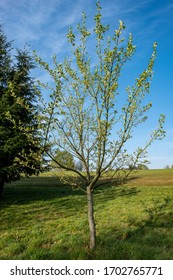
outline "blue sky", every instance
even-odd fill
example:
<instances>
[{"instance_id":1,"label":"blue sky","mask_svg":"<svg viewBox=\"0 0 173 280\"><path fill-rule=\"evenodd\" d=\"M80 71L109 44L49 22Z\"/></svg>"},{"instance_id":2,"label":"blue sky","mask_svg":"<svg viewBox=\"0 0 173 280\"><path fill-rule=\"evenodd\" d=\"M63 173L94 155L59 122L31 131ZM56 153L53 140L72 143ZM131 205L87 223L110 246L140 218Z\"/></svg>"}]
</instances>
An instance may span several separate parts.
<instances>
[{"instance_id":1,"label":"blue sky","mask_svg":"<svg viewBox=\"0 0 173 280\"><path fill-rule=\"evenodd\" d=\"M151 93L148 99L154 104L149 114L149 120L146 124L136 131L135 136L130 144L132 149L138 146L147 139L147 135L155 128L159 114L163 112L166 116L165 130L166 128L166 137L161 141L155 142L149 149L148 159L151 161L150 168L164 168L164 166L173 164L173 19L173 0L110 0L102 0L101 3L104 22L110 24L113 29L117 29L119 20L125 21L127 35L130 31L133 35L134 43L137 47L137 51L131 63L126 69L127 73L122 82L126 86L145 68L152 50L152 45L155 40L158 44L157 58L154 70L154 76L151 88ZM29 44L31 49L36 51L44 60L49 62L51 57L56 53L58 60L63 62L63 58L68 52L68 46L66 38L66 34L70 26L75 26L80 22L82 11L86 11L88 25L89 29L93 27L93 17L96 11L95 0L48 0L0 0L0 21L9 40L13 40L13 46L22 49L25 43ZM44 75L41 78L46 80L48 76Z\"/></svg>"}]
</instances>

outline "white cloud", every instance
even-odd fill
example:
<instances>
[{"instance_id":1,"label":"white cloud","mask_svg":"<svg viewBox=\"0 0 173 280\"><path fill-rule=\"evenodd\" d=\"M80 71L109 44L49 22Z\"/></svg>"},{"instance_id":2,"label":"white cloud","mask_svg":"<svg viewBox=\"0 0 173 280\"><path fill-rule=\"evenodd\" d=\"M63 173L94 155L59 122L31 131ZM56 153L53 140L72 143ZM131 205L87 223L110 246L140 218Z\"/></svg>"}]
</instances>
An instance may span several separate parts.
<instances>
[{"instance_id":1,"label":"white cloud","mask_svg":"<svg viewBox=\"0 0 173 280\"><path fill-rule=\"evenodd\" d=\"M0 3L0 17L6 34L9 40L14 40L14 46L21 48L27 42L32 48L43 49L48 52L50 56L56 51L59 52L62 50L66 40L65 37L69 25L73 25L76 21L80 19L81 15L81 1L76 1L72 2L68 0L61 1L59 0L41 1L43 0L32 0L28 1L24 0L20 0L13 2L12 0L8 0ZM10 21L9 18L9 10L10 12Z\"/></svg>"}]
</instances>

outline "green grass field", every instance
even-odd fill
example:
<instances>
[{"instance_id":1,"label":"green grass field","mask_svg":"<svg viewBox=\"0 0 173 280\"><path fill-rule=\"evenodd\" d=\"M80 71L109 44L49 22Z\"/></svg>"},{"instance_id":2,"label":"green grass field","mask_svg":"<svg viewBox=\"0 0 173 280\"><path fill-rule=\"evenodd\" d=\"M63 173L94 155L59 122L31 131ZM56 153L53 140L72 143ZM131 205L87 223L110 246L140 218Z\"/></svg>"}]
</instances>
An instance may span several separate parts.
<instances>
[{"instance_id":1,"label":"green grass field","mask_svg":"<svg viewBox=\"0 0 173 280\"><path fill-rule=\"evenodd\" d=\"M57 177L48 176L51 174L45 174L39 177L33 177L29 179L23 179L6 186L4 198L0 203L0 259L68 259L162 259L173 259L173 170L146 170L135 174L125 186L113 186L98 188L95 192L95 215L97 231L97 247L95 252L90 252L88 245L89 241L87 214L87 208L86 195L81 191L74 191L68 186L62 185Z\"/></svg>"}]
</instances>

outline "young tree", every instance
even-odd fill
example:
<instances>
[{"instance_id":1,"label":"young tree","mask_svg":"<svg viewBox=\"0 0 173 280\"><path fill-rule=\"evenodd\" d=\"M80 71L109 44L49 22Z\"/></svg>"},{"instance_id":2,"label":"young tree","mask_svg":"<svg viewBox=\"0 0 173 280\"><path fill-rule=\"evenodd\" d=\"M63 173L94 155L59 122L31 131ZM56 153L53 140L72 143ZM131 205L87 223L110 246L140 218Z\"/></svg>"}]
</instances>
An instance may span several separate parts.
<instances>
[{"instance_id":1,"label":"young tree","mask_svg":"<svg viewBox=\"0 0 173 280\"><path fill-rule=\"evenodd\" d=\"M0 196L2 195L4 184L4 182L9 182L20 178L22 173L23 173L27 176L38 173L41 168L41 151L39 146L38 131L37 113L36 100L37 92L35 88L33 80L30 76L30 72L34 65L32 59L27 50L21 51L18 50L15 58L12 58L11 53L11 43L8 43L6 37L3 33L2 28L0 30Z\"/></svg>"},{"instance_id":2,"label":"young tree","mask_svg":"<svg viewBox=\"0 0 173 280\"><path fill-rule=\"evenodd\" d=\"M54 82L55 87L51 91L49 103L43 102L42 115L42 126L45 137L46 151L48 156L60 167L74 172L79 180L75 183L86 190L88 206L88 217L90 233L90 248L93 249L96 244L96 233L94 215L93 194L94 188L104 183L101 177L108 176L108 183L111 180L119 183L124 182L132 170L127 169L128 165L135 166L139 163L145 163L146 150L154 140L163 138L164 132L163 128L164 116L160 116L157 129L151 133L148 141L144 147L138 147L133 154L128 154L125 147L127 141L132 137L134 129L147 120L147 111L151 108L151 103L145 105L144 100L146 94L149 93L150 83L152 78L154 61L156 56L156 43L154 43L153 50L147 67L135 81L134 85L127 87L125 93L118 93L119 77L126 62L131 59L135 51L131 33L126 41L122 36L125 25L121 20L118 29L114 32L113 36L105 36L109 30L109 26L105 26L102 22L101 7L98 1L97 6L97 12L95 18L95 27L92 33L86 28L86 16L84 13L82 23L78 25L78 32L80 36L80 44L76 39L76 35L70 27L67 37L72 46L73 50L71 59L65 58L64 63L58 63L55 55L53 62L55 66L53 69L35 54L37 62L47 71ZM53 148L48 149L47 147L57 147L72 154L75 159L81 161L83 168L83 173L77 168L73 168L61 163L57 158ZM93 62L89 53L88 41L91 37L93 45L96 41L96 49ZM119 97L125 99L124 105L120 107L121 102L118 102ZM44 85L41 83L39 84L51 90L51 86Z\"/></svg>"}]
</instances>

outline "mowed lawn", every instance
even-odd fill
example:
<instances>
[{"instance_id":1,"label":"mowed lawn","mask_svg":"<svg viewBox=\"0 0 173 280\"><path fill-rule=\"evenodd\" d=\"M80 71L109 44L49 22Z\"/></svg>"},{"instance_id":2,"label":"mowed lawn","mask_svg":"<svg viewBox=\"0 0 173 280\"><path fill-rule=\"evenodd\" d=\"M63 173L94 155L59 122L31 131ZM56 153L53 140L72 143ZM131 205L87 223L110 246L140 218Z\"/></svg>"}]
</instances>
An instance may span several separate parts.
<instances>
[{"instance_id":1,"label":"mowed lawn","mask_svg":"<svg viewBox=\"0 0 173 280\"><path fill-rule=\"evenodd\" d=\"M69 186L63 185L57 177L46 174L28 179L23 179L17 182L6 185L4 197L0 204L0 259L66 259L173 259L173 170L148 170L135 173L125 186L113 186L98 188L95 192L95 215L97 230L97 247L95 252L90 252L88 245L89 241L86 194L81 191L75 191Z\"/></svg>"}]
</instances>

